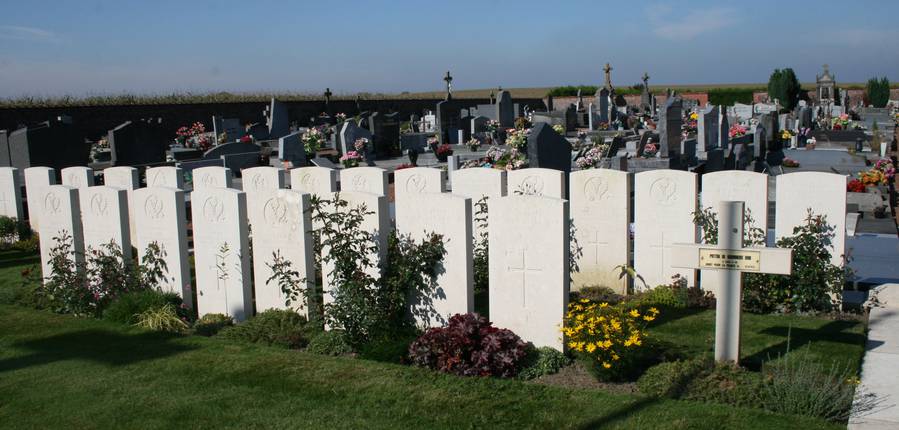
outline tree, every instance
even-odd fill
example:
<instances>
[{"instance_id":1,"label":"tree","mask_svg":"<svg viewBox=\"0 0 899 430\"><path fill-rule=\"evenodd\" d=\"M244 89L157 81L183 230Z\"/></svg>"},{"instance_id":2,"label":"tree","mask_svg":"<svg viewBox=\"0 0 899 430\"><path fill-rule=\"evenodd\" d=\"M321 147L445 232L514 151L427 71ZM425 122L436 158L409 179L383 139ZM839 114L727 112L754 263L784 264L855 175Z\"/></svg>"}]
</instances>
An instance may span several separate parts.
<instances>
[{"instance_id":1,"label":"tree","mask_svg":"<svg viewBox=\"0 0 899 430\"><path fill-rule=\"evenodd\" d=\"M768 94L771 99L778 99L784 110L792 110L798 102L801 90L801 86L794 72L790 67L783 69L775 69L769 79L768 88Z\"/></svg>"},{"instance_id":2,"label":"tree","mask_svg":"<svg viewBox=\"0 0 899 430\"><path fill-rule=\"evenodd\" d=\"M866 85L866 97L869 103L878 108L882 108L885 107L889 100L890 96L890 85L889 81L886 77L878 78L874 77L869 79Z\"/></svg>"}]
</instances>

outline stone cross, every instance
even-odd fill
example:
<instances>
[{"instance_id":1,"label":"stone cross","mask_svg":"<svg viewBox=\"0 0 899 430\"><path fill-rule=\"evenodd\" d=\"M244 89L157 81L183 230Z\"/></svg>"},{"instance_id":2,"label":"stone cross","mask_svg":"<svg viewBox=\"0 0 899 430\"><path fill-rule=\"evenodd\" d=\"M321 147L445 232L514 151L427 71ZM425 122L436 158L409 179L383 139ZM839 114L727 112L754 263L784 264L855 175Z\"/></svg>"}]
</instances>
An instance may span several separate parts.
<instances>
[{"instance_id":1,"label":"stone cross","mask_svg":"<svg viewBox=\"0 0 899 430\"><path fill-rule=\"evenodd\" d=\"M331 88L326 88L326 91L322 94L324 95L326 110L329 105L332 94L332 93L330 89Z\"/></svg>"},{"instance_id":2,"label":"stone cross","mask_svg":"<svg viewBox=\"0 0 899 430\"><path fill-rule=\"evenodd\" d=\"M443 80L446 82L446 100L451 100L452 82L453 78L448 70Z\"/></svg>"},{"instance_id":3,"label":"stone cross","mask_svg":"<svg viewBox=\"0 0 899 430\"><path fill-rule=\"evenodd\" d=\"M613 70L609 63L606 63L603 69L603 70L605 74L605 86L608 90L612 88L611 81L611 70Z\"/></svg>"},{"instance_id":4,"label":"stone cross","mask_svg":"<svg viewBox=\"0 0 899 430\"><path fill-rule=\"evenodd\" d=\"M644 86L644 88L648 90L648 81L650 77L647 72L644 72L642 78Z\"/></svg>"},{"instance_id":5,"label":"stone cross","mask_svg":"<svg viewBox=\"0 0 899 430\"><path fill-rule=\"evenodd\" d=\"M739 362L740 354L741 313L742 291L742 272L749 272L787 275L791 274L792 250L784 248L743 247L743 233L744 203L740 201L724 201L719 204L718 245L696 244L673 244L671 254L672 266L686 268L712 270L723 272L716 302L715 361Z\"/></svg>"}]
</instances>

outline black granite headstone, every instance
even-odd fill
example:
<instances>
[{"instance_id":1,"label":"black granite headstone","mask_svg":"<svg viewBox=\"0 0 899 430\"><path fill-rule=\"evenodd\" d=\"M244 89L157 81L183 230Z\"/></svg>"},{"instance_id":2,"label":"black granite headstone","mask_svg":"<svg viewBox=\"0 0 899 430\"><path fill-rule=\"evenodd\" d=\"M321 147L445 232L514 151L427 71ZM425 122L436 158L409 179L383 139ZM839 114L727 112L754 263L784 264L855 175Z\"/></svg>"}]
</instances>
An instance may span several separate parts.
<instances>
[{"instance_id":1,"label":"black granite headstone","mask_svg":"<svg viewBox=\"0 0 899 430\"><path fill-rule=\"evenodd\" d=\"M529 167L545 168L560 170L568 174L571 170L571 148L569 142L555 131L552 128L549 124L543 123L539 123L532 129L528 139L528 163Z\"/></svg>"}]
</instances>

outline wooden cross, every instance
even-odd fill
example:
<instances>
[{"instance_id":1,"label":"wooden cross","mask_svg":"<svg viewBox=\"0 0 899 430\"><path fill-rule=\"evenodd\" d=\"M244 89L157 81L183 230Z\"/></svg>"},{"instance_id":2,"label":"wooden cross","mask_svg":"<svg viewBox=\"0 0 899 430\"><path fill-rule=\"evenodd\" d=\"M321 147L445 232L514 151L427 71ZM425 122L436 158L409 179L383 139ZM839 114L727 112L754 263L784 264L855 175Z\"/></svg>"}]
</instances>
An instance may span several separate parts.
<instances>
[{"instance_id":1,"label":"wooden cross","mask_svg":"<svg viewBox=\"0 0 899 430\"><path fill-rule=\"evenodd\" d=\"M723 201L719 205L718 245L692 244L676 244L672 246L671 258L673 267L710 270L721 272L719 291L716 300L715 361L739 362L740 354L741 313L742 291L741 279L744 272L790 275L792 263L792 250L784 248L743 247L743 235L744 201Z\"/></svg>"},{"instance_id":2,"label":"wooden cross","mask_svg":"<svg viewBox=\"0 0 899 430\"><path fill-rule=\"evenodd\" d=\"M541 273L542 269L530 267L527 263L527 257L526 259L527 249L521 249L516 252L520 255L520 263L517 267L511 264L507 265L507 271L512 274L521 274L522 284L522 307L527 309L527 281L528 275L532 274Z\"/></svg>"}]
</instances>

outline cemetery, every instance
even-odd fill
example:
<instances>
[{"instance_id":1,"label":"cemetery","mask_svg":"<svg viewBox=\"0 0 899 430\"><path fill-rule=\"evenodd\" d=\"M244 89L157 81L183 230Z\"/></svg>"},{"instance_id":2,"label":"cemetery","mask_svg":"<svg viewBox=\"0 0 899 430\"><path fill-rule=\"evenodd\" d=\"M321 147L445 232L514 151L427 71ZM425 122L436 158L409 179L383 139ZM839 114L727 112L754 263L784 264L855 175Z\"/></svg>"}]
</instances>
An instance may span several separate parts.
<instances>
[{"instance_id":1,"label":"cemetery","mask_svg":"<svg viewBox=\"0 0 899 430\"><path fill-rule=\"evenodd\" d=\"M899 155L899 91L884 76L860 85L837 82L837 67L798 77L792 68L772 69L766 86L651 85L650 68L631 86L615 76L618 65L602 60L589 85L469 90L470 69L442 71L430 78L437 93L334 93L335 84L316 93L136 97L0 101L0 428L302 427L307 428L899 428L899 202L896 171Z\"/></svg>"}]
</instances>

